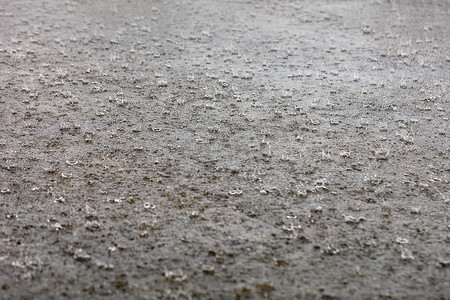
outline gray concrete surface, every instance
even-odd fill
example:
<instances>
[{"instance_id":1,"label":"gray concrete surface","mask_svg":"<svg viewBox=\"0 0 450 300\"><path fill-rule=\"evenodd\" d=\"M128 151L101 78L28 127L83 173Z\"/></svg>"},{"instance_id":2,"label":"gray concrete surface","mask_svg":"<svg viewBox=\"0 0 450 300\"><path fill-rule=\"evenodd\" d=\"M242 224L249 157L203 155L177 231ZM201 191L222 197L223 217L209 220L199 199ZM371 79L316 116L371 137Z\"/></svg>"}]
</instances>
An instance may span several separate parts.
<instances>
[{"instance_id":1,"label":"gray concrete surface","mask_svg":"<svg viewBox=\"0 0 450 300\"><path fill-rule=\"evenodd\" d=\"M111 0L106 1L0 0L0 299L449 299L449 82L449 1L355 0L288 1L188 0L173 1Z\"/></svg>"}]
</instances>

